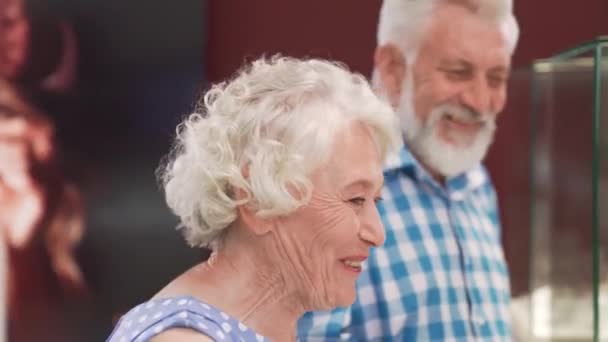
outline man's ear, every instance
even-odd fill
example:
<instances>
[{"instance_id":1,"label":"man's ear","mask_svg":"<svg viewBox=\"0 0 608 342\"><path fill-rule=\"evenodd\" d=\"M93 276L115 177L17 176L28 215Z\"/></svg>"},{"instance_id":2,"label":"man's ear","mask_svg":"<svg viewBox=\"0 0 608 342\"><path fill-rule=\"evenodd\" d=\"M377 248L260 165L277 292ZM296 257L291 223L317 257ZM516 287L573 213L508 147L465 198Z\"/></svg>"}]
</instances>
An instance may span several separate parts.
<instances>
[{"instance_id":1,"label":"man's ear","mask_svg":"<svg viewBox=\"0 0 608 342\"><path fill-rule=\"evenodd\" d=\"M379 78L381 88L386 94L393 107L398 107L403 81L405 77L406 69L406 63L404 55L398 47L391 43L387 43L376 48L374 56L374 65Z\"/></svg>"}]
</instances>

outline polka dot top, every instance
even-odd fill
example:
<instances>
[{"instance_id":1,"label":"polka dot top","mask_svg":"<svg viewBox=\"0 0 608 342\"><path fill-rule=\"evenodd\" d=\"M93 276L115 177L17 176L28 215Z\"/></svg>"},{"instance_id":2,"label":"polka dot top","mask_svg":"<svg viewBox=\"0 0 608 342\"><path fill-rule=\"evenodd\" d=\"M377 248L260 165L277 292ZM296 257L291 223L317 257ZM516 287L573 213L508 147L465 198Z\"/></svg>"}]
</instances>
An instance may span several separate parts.
<instances>
[{"instance_id":1,"label":"polka dot top","mask_svg":"<svg viewBox=\"0 0 608 342\"><path fill-rule=\"evenodd\" d=\"M268 342L269 340L260 335L237 320L229 316L217 308L189 296L179 297L156 299L138 305L122 317L106 342L141 342L148 341L153 337L171 328L188 328L200 332L215 341L238 342Z\"/></svg>"}]
</instances>

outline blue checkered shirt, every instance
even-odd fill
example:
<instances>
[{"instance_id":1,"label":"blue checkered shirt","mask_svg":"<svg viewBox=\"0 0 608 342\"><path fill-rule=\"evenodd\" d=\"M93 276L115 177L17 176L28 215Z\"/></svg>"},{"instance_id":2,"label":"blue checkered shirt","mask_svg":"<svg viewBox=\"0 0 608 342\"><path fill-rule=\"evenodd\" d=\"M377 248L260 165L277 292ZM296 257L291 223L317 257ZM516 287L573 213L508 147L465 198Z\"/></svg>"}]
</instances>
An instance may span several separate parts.
<instances>
[{"instance_id":1,"label":"blue checkered shirt","mask_svg":"<svg viewBox=\"0 0 608 342\"><path fill-rule=\"evenodd\" d=\"M398 155L389 158L385 172L384 200L378 206L386 231L386 241L382 247L373 249L357 282L357 299L351 307L327 312L308 313L298 322L299 339L303 341L322 341L343 339L357 341L511 341L511 332L509 312L510 292L508 272L501 245L498 212L495 192L486 170L481 165L459 176L448 179L444 186L440 186L418 162L407 149L403 148Z\"/></svg>"}]
</instances>

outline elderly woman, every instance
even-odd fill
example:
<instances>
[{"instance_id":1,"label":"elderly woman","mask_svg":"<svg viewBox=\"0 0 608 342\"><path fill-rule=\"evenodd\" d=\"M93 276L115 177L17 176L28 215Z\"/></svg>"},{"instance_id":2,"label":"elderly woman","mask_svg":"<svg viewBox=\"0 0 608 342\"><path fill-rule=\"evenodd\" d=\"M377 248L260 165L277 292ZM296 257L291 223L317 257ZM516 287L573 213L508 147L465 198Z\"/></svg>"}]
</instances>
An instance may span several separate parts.
<instances>
[{"instance_id":1,"label":"elderly woman","mask_svg":"<svg viewBox=\"0 0 608 342\"><path fill-rule=\"evenodd\" d=\"M201 110L189 116L178 128L175 149L162 175L168 204L181 221L186 240L193 246L209 246L213 251L210 259L178 277L149 301L134 308L121 319L109 341L286 341L295 340L296 322L306 311L331 309L352 304L355 298L355 282L370 248L384 243L383 228L375 204L379 199L383 181L382 162L386 153L399 145L398 125L390 107L375 96L364 78L327 61L275 57L270 60L258 60L237 75L232 81L215 86L205 95Z\"/></svg>"}]
</instances>

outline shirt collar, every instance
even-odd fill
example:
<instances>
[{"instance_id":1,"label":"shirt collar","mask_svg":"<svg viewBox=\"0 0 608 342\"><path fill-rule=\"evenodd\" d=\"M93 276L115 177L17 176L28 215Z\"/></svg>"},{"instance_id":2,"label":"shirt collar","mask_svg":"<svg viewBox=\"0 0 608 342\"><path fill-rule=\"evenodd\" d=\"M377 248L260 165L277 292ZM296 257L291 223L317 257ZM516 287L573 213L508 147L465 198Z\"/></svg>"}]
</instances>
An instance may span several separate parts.
<instances>
[{"instance_id":1,"label":"shirt collar","mask_svg":"<svg viewBox=\"0 0 608 342\"><path fill-rule=\"evenodd\" d=\"M449 193L452 199L457 199L464 198L466 193L473 191L487 184L490 180L487 172L483 165L479 164L467 171L455 176L449 177L446 182L446 186L442 187L432 178L430 174L422 165L411 152L407 146L405 144L399 151L388 156L384 165L384 169L385 175L396 172L404 172L413 178L418 182L428 182L439 188L442 188Z\"/></svg>"}]
</instances>

